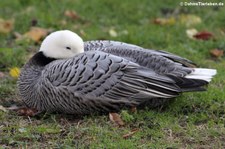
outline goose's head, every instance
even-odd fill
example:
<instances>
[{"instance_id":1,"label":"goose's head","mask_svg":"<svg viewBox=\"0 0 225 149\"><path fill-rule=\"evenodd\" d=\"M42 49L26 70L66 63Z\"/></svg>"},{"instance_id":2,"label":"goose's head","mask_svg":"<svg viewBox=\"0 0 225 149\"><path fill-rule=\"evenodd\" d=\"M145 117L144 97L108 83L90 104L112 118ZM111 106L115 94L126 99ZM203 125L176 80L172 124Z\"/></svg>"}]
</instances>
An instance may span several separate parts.
<instances>
[{"instance_id":1,"label":"goose's head","mask_svg":"<svg viewBox=\"0 0 225 149\"><path fill-rule=\"evenodd\" d=\"M82 39L75 33L71 31L67 30L60 30L62 31L57 31L52 33L45 38L42 43L39 51L43 52L43 54L47 57L57 59L69 58L74 56L79 53L82 53L84 50L84 44Z\"/></svg>"}]
</instances>

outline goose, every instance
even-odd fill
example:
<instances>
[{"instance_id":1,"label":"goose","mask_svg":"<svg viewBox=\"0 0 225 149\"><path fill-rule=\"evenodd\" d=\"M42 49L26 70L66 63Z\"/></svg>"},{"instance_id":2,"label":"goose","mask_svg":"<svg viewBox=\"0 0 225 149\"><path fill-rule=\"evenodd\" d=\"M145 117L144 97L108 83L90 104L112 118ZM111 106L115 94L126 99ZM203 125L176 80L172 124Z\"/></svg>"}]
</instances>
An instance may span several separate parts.
<instances>
[{"instance_id":1,"label":"goose","mask_svg":"<svg viewBox=\"0 0 225 149\"><path fill-rule=\"evenodd\" d=\"M27 107L37 109L38 111L59 112L70 114L83 115L90 114L94 112L117 112L126 107L136 107L148 101L152 103L152 107L161 105L168 100L178 96L183 92L200 91L207 90L203 87L208 84L216 73L216 69L198 68L193 67L195 64L189 60L167 52L147 49L135 45L117 41L97 40L83 42L83 40L74 32L67 30L61 30L52 33L45 38L41 44L39 51L31 57L22 69L18 81L18 85L19 95Z\"/></svg>"}]
</instances>

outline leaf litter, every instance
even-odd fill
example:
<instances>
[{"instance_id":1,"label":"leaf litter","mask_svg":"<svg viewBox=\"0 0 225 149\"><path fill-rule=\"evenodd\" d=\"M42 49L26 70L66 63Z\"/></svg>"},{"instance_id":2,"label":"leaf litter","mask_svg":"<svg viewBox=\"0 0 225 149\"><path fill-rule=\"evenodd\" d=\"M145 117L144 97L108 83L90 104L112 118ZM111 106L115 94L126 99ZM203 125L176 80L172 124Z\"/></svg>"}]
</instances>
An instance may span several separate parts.
<instances>
[{"instance_id":1,"label":"leaf litter","mask_svg":"<svg viewBox=\"0 0 225 149\"><path fill-rule=\"evenodd\" d=\"M51 29L47 29L39 27L31 27L30 30L22 35L16 32L13 34L16 36L16 40L19 41L26 39L28 39L38 43L39 42L45 37L53 30Z\"/></svg>"},{"instance_id":2,"label":"leaf litter","mask_svg":"<svg viewBox=\"0 0 225 149\"><path fill-rule=\"evenodd\" d=\"M133 136L135 133L139 131L139 129L137 128L132 129L129 133L128 131L128 133L123 135L122 137L125 139L129 139L128 138Z\"/></svg>"},{"instance_id":3,"label":"leaf litter","mask_svg":"<svg viewBox=\"0 0 225 149\"><path fill-rule=\"evenodd\" d=\"M14 78L18 78L20 73L20 69L18 67L14 67L10 69L9 72L10 76Z\"/></svg>"},{"instance_id":4,"label":"leaf litter","mask_svg":"<svg viewBox=\"0 0 225 149\"><path fill-rule=\"evenodd\" d=\"M1 18L0 19L0 33L5 33L6 34L12 31L14 27L14 21L15 23L14 19L5 20Z\"/></svg>"},{"instance_id":5,"label":"leaf litter","mask_svg":"<svg viewBox=\"0 0 225 149\"><path fill-rule=\"evenodd\" d=\"M202 31L200 32L199 32L193 36L194 38L202 40L208 40L212 38L213 36L214 35L210 32L206 31Z\"/></svg>"},{"instance_id":6,"label":"leaf litter","mask_svg":"<svg viewBox=\"0 0 225 149\"><path fill-rule=\"evenodd\" d=\"M211 32L205 31L201 31L199 32L194 28L190 29L187 29L186 32L187 36L191 39L204 40L208 40L213 38L214 36Z\"/></svg>"},{"instance_id":7,"label":"leaf litter","mask_svg":"<svg viewBox=\"0 0 225 149\"><path fill-rule=\"evenodd\" d=\"M124 126L125 124L118 113L109 113L109 117L110 121L119 126Z\"/></svg>"},{"instance_id":8,"label":"leaf litter","mask_svg":"<svg viewBox=\"0 0 225 149\"><path fill-rule=\"evenodd\" d=\"M153 20L154 25L155 24L162 25L175 25L176 23L180 23L186 25L184 26L188 27L202 23L202 21L200 17L195 15L189 14L183 14L176 16L172 16L164 18L157 18Z\"/></svg>"},{"instance_id":9,"label":"leaf litter","mask_svg":"<svg viewBox=\"0 0 225 149\"><path fill-rule=\"evenodd\" d=\"M223 56L224 55L224 51L220 49L213 49L211 50L210 51L210 55L215 58L219 58Z\"/></svg>"},{"instance_id":10,"label":"leaf litter","mask_svg":"<svg viewBox=\"0 0 225 149\"><path fill-rule=\"evenodd\" d=\"M72 10L67 10L64 12L64 16L65 16L73 20L75 20L80 19L80 17L77 13L76 11Z\"/></svg>"}]
</instances>

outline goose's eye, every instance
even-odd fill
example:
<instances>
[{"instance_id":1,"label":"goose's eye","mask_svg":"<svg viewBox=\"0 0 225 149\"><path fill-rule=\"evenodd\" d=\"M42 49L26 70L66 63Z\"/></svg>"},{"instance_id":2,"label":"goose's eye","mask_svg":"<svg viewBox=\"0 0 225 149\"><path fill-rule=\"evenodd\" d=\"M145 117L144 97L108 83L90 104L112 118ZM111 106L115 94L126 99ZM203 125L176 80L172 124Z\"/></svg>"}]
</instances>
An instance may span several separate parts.
<instances>
[{"instance_id":1,"label":"goose's eye","mask_svg":"<svg viewBox=\"0 0 225 149\"><path fill-rule=\"evenodd\" d=\"M70 47L66 47L67 50L71 50L71 48Z\"/></svg>"}]
</instances>

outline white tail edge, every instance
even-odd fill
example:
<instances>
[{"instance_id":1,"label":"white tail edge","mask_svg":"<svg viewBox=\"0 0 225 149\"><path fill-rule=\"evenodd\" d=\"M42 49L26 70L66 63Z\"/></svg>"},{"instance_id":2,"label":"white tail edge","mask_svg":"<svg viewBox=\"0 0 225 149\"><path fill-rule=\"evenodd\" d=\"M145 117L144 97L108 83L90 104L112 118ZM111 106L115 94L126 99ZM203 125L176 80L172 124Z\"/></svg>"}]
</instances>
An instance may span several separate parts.
<instances>
[{"instance_id":1,"label":"white tail edge","mask_svg":"<svg viewBox=\"0 0 225 149\"><path fill-rule=\"evenodd\" d=\"M192 73L191 73L186 76L185 77L185 78L196 79L204 80L208 82L210 82L214 75L215 76L217 74L217 70L215 69L198 68L194 68Z\"/></svg>"}]
</instances>

